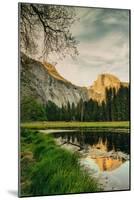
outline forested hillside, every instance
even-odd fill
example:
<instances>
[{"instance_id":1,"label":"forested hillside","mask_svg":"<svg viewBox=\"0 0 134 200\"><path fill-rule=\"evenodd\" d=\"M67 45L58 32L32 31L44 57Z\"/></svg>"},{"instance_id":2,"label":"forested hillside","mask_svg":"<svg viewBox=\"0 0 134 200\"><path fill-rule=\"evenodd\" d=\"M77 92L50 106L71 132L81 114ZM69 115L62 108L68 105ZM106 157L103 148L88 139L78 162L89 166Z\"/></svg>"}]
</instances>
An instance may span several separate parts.
<instances>
[{"instance_id":1,"label":"forested hillside","mask_svg":"<svg viewBox=\"0 0 134 200\"><path fill-rule=\"evenodd\" d=\"M87 101L80 100L76 106L74 103L70 104L69 101L67 105L62 105L62 107L61 108L57 106L54 102L48 101L45 107L35 101L33 98L25 99L25 103L21 106L21 115L22 121L38 121L42 120L55 121L122 121L129 120L129 91L129 87L127 87L121 86L119 90L116 92L115 88L106 89L106 101L101 103L101 104L91 99Z\"/></svg>"}]
</instances>

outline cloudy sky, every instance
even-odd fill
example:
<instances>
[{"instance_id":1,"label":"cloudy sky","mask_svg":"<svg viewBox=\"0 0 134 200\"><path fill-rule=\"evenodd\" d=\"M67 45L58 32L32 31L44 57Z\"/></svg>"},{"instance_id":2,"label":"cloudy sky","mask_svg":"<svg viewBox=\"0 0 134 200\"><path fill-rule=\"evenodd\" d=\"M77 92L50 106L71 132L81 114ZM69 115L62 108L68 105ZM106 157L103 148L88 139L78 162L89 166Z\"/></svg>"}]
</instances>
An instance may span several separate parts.
<instances>
[{"instance_id":1,"label":"cloudy sky","mask_svg":"<svg viewBox=\"0 0 134 200\"><path fill-rule=\"evenodd\" d=\"M63 60L59 60L56 67L60 74L73 83L80 86L87 86L91 85L93 81L97 78L98 74L105 73L110 73L115 75L119 77L121 81L129 81L129 12L126 10L99 9L92 8L76 8L76 12L78 16L79 20L73 24L72 29L73 34L79 42L78 47L79 55L74 59L67 57Z\"/></svg>"}]
</instances>

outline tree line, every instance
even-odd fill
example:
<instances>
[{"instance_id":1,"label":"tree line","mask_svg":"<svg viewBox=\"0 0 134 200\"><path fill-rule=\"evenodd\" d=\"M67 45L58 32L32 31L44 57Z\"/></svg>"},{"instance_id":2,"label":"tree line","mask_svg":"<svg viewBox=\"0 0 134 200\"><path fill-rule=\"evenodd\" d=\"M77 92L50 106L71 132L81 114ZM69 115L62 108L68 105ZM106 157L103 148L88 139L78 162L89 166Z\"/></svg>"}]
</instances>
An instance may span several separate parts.
<instances>
[{"instance_id":1,"label":"tree line","mask_svg":"<svg viewBox=\"0 0 134 200\"><path fill-rule=\"evenodd\" d=\"M130 91L129 87L125 87L121 86L119 90L117 92L115 88L106 89L106 99L104 103L104 100L101 104L91 99L87 101L80 100L76 106L73 102L71 105L68 101L67 105L62 105L62 107L61 108L57 106L54 102L48 101L46 105L44 106L38 103L33 99L26 98L23 102L21 106L21 121L37 121L37 120L41 121L45 120L50 121L124 121L129 120L130 114L130 99L129 95L130 95L129 91Z\"/></svg>"}]
</instances>

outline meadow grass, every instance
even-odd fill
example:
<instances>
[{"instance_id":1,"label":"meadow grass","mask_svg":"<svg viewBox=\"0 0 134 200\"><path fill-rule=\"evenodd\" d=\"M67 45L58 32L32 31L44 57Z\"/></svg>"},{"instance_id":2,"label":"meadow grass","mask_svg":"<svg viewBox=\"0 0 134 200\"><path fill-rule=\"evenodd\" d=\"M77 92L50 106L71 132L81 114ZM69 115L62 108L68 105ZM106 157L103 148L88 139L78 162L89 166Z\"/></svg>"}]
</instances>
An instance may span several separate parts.
<instances>
[{"instance_id":1,"label":"meadow grass","mask_svg":"<svg viewBox=\"0 0 134 200\"><path fill-rule=\"evenodd\" d=\"M24 128L36 129L40 129L57 128L97 128L95 129L104 128L129 128L129 121L120 121L104 122L73 122L57 121L39 121L37 122L29 122L21 123L21 127Z\"/></svg>"},{"instance_id":2,"label":"meadow grass","mask_svg":"<svg viewBox=\"0 0 134 200\"><path fill-rule=\"evenodd\" d=\"M36 131L32 131L28 129L22 129L21 132L21 185L20 196L34 196L32 195L38 196L42 195L63 194L71 193L92 192L101 191L101 187L97 184L97 180L94 180L89 173L82 169L79 163L79 155L66 150L56 145L54 139L49 135L44 135Z\"/></svg>"}]
</instances>

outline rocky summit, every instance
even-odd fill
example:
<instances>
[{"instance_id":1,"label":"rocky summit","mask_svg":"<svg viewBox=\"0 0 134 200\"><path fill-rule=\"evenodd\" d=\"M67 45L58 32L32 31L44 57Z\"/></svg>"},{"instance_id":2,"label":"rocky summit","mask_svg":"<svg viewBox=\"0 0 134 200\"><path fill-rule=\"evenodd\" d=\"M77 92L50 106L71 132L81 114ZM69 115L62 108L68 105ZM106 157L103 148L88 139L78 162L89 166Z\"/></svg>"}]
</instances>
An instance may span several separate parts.
<instances>
[{"instance_id":1,"label":"rocky summit","mask_svg":"<svg viewBox=\"0 0 134 200\"><path fill-rule=\"evenodd\" d=\"M100 103L102 103L102 101L105 101L106 97L106 89L112 88L116 88L115 89L117 92L121 86L123 86L128 87L128 83L124 82L122 82L114 75L106 73L99 75L96 81L94 81L93 85L88 88L89 90L89 98L96 101Z\"/></svg>"}]
</instances>

